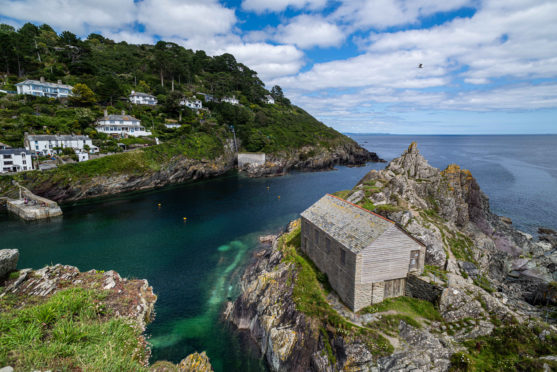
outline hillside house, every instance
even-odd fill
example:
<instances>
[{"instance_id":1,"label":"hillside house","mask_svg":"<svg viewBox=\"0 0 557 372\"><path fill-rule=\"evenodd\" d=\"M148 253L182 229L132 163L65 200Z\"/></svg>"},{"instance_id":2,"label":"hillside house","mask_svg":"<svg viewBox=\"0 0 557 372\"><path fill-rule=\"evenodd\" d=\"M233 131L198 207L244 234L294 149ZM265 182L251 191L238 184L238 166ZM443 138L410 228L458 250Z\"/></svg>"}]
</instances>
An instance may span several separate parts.
<instances>
[{"instance_id":1,"label":"hillside house","mask_svg":"<svg viewBox=\"0 0 557 372\"><path fill-rule=\"evenodd\" d=\"M197 92L196 95L201 95L203 97L203 101L207 103L208 102L215 102L217 101L213 95L205 93L199 92Z\"/></svg>"},{"instance_id":2,"label":"hillside house","mask_svg":"<svg viewBox=\"0 0 557 372\"><path fill-rule=\"evenodd\" d=\"M426 247L423 243L409 235L406 231L394 222L335 196L327 194L301 214L302 219L301 236L301 248L312 260L321 271L327 274L330 284L345 304L354 311L382 301L386 298L404 295L407 275L412 272L419 273L423 272Z\"/></svg>"},{"instance_id":3,"label":"hillside house","mask_svg":"<svg viewBox=\"0 0 557 372\"><path fill-rule=\"evenodd\" d=\"M73 86L62 84L61 80L58 80L58 83L54 83L46 82L42 76L39 81L37 80L26 80L22 82L15 84L17 89L17 94L28 94L36 96L44 96L54 98L65 98L71 95L72 93Z\"/></svg>"},{"instance_id":4,"label":"hillside house","mask_svg":"<svg viewBox=\"0 0 557 372\"><path fill-rule=\"evenodd\" d=\"M0 173L4 173L25 171L33 169L32 156L31 158L32 152L29 151L23 148L12 148L8 149L0 149Z\"/></svg>"},{"instance_id":5,"label":"hillside house","mask_svg":"<svg viewBox=\"0 0 557 372\"><path fill-rule=\"evenodd\" d=\"M83 135L31 135L26 132L24 139L24 144L26 149L37 155L49 156L58 153L58 149L67 148L72 148L77 153L96 153L99 151L98 147L94 146L91 139L87 136ZM85 158L84 154L81 158Z\"/></svg>"},{"instance_id":6,"label":"hillside house","mask_svg":"<svg viewBox=\"0 0 557 372\"><path fill-rule=\"evenodd\" d=\"M132 91L129 97L130 102L134 104L143 105L156 105L158 101L156 97L150 94L139 92Z\"/></svg>"},{"instance_id":7,"label":"hillside house","mask_svg":"<svg viewBox=\"0 0 557 372\"><path fill-rule=\"evenodd\" d=\"M104 116L97 121L96 129L101 133L105 133L117 137L130 137L149 136L153 133L141 125L141 121L133 116L127 115L122 111L121 115L108 115L106 109Z\"/></svg>"},{"instance_id":8,"label":"hillside house","mask_svg":"<svg viewBox=\"0 0 557 372\"><path fill-rule=\"evenodd\" d=\"M203 108L201 100L194 98L184 98L180 100L179 104L183 106L185 106L191 109L198 110Z\"/></svg>"},{"instance_id":9,"label":"hillside house","mask_svg":"<svg viewBox=\"0 0 557 372\"><path fill-rule=\"evenodd\" d=\"M239 100L234 96L230 97L223 97L221 100L221 102L225 102L234 105L239 105Z\"/></svg>"},{"instance_id":10,"label":"hillside house","mask_svg":"<svg viewBox=\"0 0 557 372\"><path fill-rule=\"evenodd\" d=\"M271 95L266 95L264 101L268 104L275 104L275 100L274 99Z\"/></svg>"}]
</instances>

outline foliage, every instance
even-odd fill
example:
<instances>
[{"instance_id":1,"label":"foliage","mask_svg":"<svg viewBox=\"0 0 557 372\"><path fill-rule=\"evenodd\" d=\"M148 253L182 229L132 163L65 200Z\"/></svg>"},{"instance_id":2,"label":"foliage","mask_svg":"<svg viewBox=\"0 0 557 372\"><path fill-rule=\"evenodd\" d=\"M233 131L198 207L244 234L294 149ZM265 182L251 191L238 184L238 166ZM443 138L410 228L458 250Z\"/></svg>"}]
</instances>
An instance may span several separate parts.
<instances>
[{"instance_id":1,"label":"foliage","mask_svg":"<svg viewBox=\"0 0 557 372\"><path fill-rule=\"evenodd\" d=\"M105 296L97 291L74 288L59 292L43 302L19 308L19 302L9 303L3 299L4 310L0 315L0 365L11 365L17 370L31 370L40 369L65 370L145 370L140 362L144 357L144 349L140 342L140 330L124 319L111 319L106 316L106 308L103 302Z\"/></svg>"},{"instance_id":2,"label":"foliage","mask_svg":"<svg viewBox=\"0 0 557 372\"><path fill-rule=\"evenodd\" d=\"M97 102L95 95L91 89L85 84L78 83L73 87L72 92L73 96L70 97L70 101L77 106L90 106L96 104Z\"/></svg>"},{"instance_id":3,"label":"foliage","mask_svg":"<svg viewBox=\"0 0 557 372\"><path fill-rule=\"evenodd\" d=\"M463 363L456 360L458 356L451 360L452 364L451 369L455 371L464 371L475 370L479 371L498 370L520 371L535 370L542 370L543 363L536 359L541 356L557 354L557 333L550 331L544 340L538 337L544 326L529 326L517 323L509 324L494 329L491 335L479 337L475 339L464 341L464 345L468 348L468 353L464 354ZM556 363L551 366L557 368L556 362L544 361L550 363Z\"/></svg>"},{"instance_id":4,"label":"foliage","mask_svg":"<svg viewBox=\"0 0 557 372\"><path fill-rule=\"evenodd\" d=\"M433 304L427 301L410 297L400 296L402 297L388 298L377 304L371 305L359 311L362 313L380 313L392 310L396 311L398 313L409 316L415 319L417 318L421 318L433 321L442 321L442 318L438 311Z\"/></svg>"}]
</instances>

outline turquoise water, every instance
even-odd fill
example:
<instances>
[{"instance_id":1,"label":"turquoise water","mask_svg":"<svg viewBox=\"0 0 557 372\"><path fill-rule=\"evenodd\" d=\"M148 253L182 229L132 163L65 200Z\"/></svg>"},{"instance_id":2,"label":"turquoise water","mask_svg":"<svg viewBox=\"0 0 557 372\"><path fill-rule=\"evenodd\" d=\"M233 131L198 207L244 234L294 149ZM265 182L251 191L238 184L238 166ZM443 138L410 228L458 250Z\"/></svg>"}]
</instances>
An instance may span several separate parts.
<instances>
[{"instance_id":1,"label":"turquoise water","mask_svg":"<svg viewBox=\"0 0 557 372\"><path fill-rule=\"evenodd\" d=\"M155 191L131 194L75 205L63 205L64 217L50 222L26 223L0 211L0 248L19 248L21 252L19 267L39 268L52 262L74 265L82 269L116 270L124 276L148 279L159 297L156 305L157 319L147 328L153 348L153 360L165 359L176 362L191 352L206 350L216 371L263 371L266 366L251 348L246 347L246 338L229 330L218 318L224 302L236 295L235 283L251 253L258 246L257 239L259 235L277 232L325 193L350 188L371 169L381 169L385 164L371 164L360 168L339 167L335 172L295 173L282 177L262 179L251 179L232 173L217 179L195 182ZM388 160L399 155L414 139L432 165L443 168L450 163L458 163L470 169L488 195L495 211L511 218L519 228L533 233L538 226L557 227L557 136L361 136L353 136L358 142Z\"/></svg>"},{"instance_id":2,"label":"turquoise water","mask_svg":"<svg viewBox=\"0 0 557 372\"><path fill-rule=\"evenodd\" d=\"M229 371L233 370L260 371L265 369L264 363L245 345L245 341L219 321L219 315L226 300L236 295L235 283L252 251L258 246L258 237L262 234L277 233L300 212L325 193L352 187L369 169L384 166L371 163L368 167L355 168L339 167L337 171L291 174L281 178L251 179L232 173L221 178L191 183L156 191L122 196L79 205L64 205L64 217L50 222L25 223L4 213L0 215L0 248L17 247L21 253L19 267L39 268L50 263L63 263L77 266L82 270L96 269L103 270L114 269L124 276L148 279L158 296L155 321L147 328L153 348L153 360L163 359L177 362L191 352L206 350L216 371Z\"/></svg>"}]
</instances>

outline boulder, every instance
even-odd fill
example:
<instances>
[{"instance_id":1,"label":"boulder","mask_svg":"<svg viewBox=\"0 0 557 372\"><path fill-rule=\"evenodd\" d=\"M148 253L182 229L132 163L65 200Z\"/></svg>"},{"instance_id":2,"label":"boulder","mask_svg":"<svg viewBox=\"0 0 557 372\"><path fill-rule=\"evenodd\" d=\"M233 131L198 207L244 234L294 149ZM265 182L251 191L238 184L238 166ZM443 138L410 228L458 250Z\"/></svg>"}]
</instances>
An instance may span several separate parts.
<instances>
[{"instance_id":1,"label":"boulder","mask_svg":"<svg viewBox=\"0 0 557 372\"><path fill-rule=\"evenodd\" d=\"M19 251L16 249L4 249L0 251L0 278L4 277L11 272L15 271L16 269L19 257Z\"/></svg>"},{"instance_id":2,"label":"boulder","mask_svg":"<svg viewBox=\"0 0 557 372\"><path fill-rule=\"evenodd\" d=\"M208 357L205 352L199 353L196 352L187 356L186 358L182 360L178 366L178 370L181 372L212 372L213 370Z\"/></svg>"}]
</instances>

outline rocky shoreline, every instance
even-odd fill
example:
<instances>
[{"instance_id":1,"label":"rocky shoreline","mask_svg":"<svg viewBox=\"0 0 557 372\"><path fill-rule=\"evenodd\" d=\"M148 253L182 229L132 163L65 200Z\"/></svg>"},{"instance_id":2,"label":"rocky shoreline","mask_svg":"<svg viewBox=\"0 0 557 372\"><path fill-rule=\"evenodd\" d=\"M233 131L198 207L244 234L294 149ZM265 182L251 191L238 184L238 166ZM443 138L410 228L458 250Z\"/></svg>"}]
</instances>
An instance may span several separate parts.
<instances>
[{"instance_id":1,"label":"rocky shoreline","mask_svg":"<svg viewBox=\"0 0 557 372\"><path fill-rule=\"evenodd\" d=\"M483 369L478 365L493 343L520 337L531 337L524 344L539 346L540 354L527 356L516 354L533 369L550 370L557 366L557 356L544 354L557 352L553 346L557 339L555 320L546 316L557 302L556 278L557 250L557 234L548 229L540 229L540 241L512 228L512 224L490 212L488 199L469 172L453 165L442 171L430 166L420 153L414 143L399 158L395 159L382 171L371 171L344 197L393 220L427 244L426 271L419 279L424 283L435 283L436 294L431 300L439 315L431 320L398 318L391 312L372 314L353 314L333 294L327 296L327 306L335 310L324 317L300 307L295 293L302 265L284 255L284 242L275 239L272 247L257 253L252 264L247 268L240 282L241 296L226 306L225 318L240 330L247 331L258 345L272 371L438 371ZM330 317L340 316L347 322L360 325L362 331L368 327L382 334L393 348L387 352L376 347L370 339L331 325ZM294 225L284 237L296 233ZM513 348L511 343L498 352Z\"/></svg>"},{"instance_id":2,"label":"rocky shoreline","mask_svg":"<svg viewBox=\"0 0 557 372\"><path fill-rule=\"evenodd\" d=\"M123 278L116 272L111 270L106 272L94 270L83 272L73 266L57 264L37 270L28 269L16 270L19 254L18 249L2 249L0 253L0 310L6 311L6 303L18 304L20 311L27 305L31 306L43 303L56 294L64 291L77 289L90 290L103 294L103 300L96 306L108 317L105 321L116 319L128 319L138 330L137 351L136 355L129 358L140 358L138 362L151 372L175 371L180 372L208 372L213 370L205 353L189 355L177 365L162 361L149 366L150 350L149 345L143 334L147 326L155 317L154 305L158 297L154 294L153 289L145 279L129 279ZM45 367L37 365L37 368Z\"/></svg>"},{"instance_id":3,"label":"rocky shoreline","mask_svg":"<svg viewBox=\"0 0 557 372\"><path fill-rule=\"evenodd\" d=\"M37 180L33 173L23 175L20 183L28 187L33 193L60 203L69 202L123 193L163 187L172 184L182 183L191 180L216 177L235 169L235 155L231 148L225 148L225 154L213 160L195 160L186 158L182 156L175 157L170 163L164 164L159 171L139 174L118 174L88 177L72 180L72 178L57 180L50 178L43 180ZM383 161L374 153L370 152L351 142L346 142L334 148L326 150L320 148L306 147L296 151L268 156L268 160L263 166L257 167L249 166L239 171L244 171L251 177L271 176L284 174L291 170L300 170L305 171L331 169L336 165L361 166L370 161ZM0 195L5 194L8 190L0 190Z\"/></svg>"}]
</instances>

